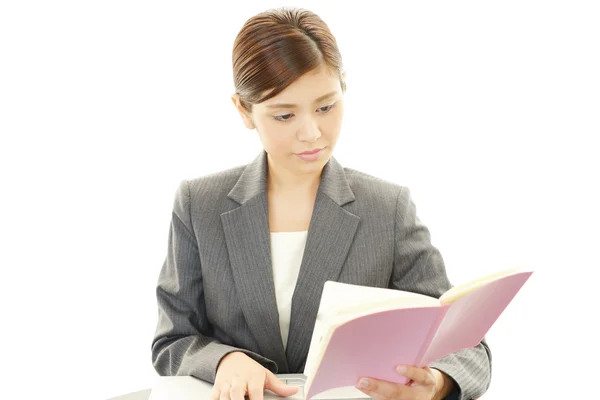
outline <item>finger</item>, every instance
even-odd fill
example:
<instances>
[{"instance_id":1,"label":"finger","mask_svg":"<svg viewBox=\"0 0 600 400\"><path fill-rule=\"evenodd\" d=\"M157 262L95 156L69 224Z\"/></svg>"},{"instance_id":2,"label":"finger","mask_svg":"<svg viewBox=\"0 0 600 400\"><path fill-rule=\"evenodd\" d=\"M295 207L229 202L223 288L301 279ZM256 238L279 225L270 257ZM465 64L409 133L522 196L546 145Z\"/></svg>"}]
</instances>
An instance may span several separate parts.
<instances>
[{"instance_id":1,"label":"finger","mask_svg":"<svg viewBox=\"0 0 600 400\"><path fill-rule=\"evenodd\" d=\"M264 387L262 383L262 382L254 380L255 381L252 381L248 382L248 395L250 400L263 400L264 396Z\"/></svg>"},{"instance_id":2,"label":"finger","mask_svg":"<svg viewBox=\"0 0 600 400\"><path fill-rule=\"evenodd\" d=\"M280 396L285 397L290 396L298 392L298 387L290 386L286 385L280 380L271 372L267 370L265 381L265 388L271 391Z\"/></svg>"},{"instance_id":3,"label":"finger","mask_svg":"<svg viewBox=\"0 0 600 400\"><path fill-rule=\"evenodd\" d=\"M381 395L381 394L367 390L360 389L362 390L360 391L366 394L366 395L370 397L374 400L397 400L395 399L391 399L387 397Z\"/></svg>"},{"instance_id":4,"label":"finger","mask_svg":"<svg viewBox=\"0 0 600 400\"><path fill-rule=\"evenodd\" d=\"M399 374L404 376L414 381L416 384L424 386L435 386L435 378L431 372L427 367L423 368L420 368L412 366L407 366L401 365L396 369Z\"/></svg>"},{"instance_id":5,"label":"finger","mask_svg":"<svg viewBox=\"0 0 600 400\"><path fill-rule=\"evenodd\" d=\"M210 400L219 400L220 396L220 386L218 385L214 385L211 392Z\"/></svg>"},{"instance_id":6,"label":"finger","mask_svg":"<svg viewBox=\"0 0 600 400\"><path fill-rule=\"evenodd\" d=\"M245 380L242 380L236 377L234 377L231 384L229 393L230 397L231 400L244 400L245 395L246 391L246 384Z\"/></svg>"},{"instance_id":7,"label":"finger","mask_svg":"<svg viewBox=\"0 0 600 400\"><path fill-rule=\"evenodd\" d=\"M410 394L413 390L405 385L369 378L361 378L356 387L367 395L377 394L378 398L403 399L411 399Z\"/></svg>"},{"instance_id":8,"label":"finger","mask_svg":"<svg viewBox=\"0 0 600 400\"><path fill-rule=\"evenodd\" d=\"M219 399L222 400L230 400L230 387L231 389L230 383L225 383L224 385L223 383L221 387Z\"/></svg>"}]
</instances>

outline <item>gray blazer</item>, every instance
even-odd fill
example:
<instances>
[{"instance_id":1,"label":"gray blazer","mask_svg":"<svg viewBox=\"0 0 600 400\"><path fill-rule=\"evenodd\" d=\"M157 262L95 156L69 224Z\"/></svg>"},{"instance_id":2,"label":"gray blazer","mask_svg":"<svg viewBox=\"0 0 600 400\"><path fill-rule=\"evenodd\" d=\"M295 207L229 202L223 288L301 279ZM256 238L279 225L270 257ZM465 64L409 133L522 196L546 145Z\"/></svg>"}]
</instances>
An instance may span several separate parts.
<instances>
[{"instance_id":1,"label":"gray blazer","mask_svg":"<svg viewBox=\"0 0 600 400\"><path fill-rule=\"evenodd\" d=\"M275 373L294 373L303 371L324 283L329 280L368 286L400 289L437 297L451 287L440 252L431 244L428 230L419 220L408 189L342 166L332 157L325 166L317 195L297 284L293 295L287 352L282 344L272 273L266 187L267 159L263 151L253 162L247 165L181 183L176 192L169 235L168 250L157 284L158 322L152 345L152 363L159 375L189 375L213 383L219 360L231 351L241 351ZM430 365L452 377L460 388L460 399L480 397L489 386L491 375L491 353L484 339L477 347L450 355Z\"/></svg>"}]
</instances>

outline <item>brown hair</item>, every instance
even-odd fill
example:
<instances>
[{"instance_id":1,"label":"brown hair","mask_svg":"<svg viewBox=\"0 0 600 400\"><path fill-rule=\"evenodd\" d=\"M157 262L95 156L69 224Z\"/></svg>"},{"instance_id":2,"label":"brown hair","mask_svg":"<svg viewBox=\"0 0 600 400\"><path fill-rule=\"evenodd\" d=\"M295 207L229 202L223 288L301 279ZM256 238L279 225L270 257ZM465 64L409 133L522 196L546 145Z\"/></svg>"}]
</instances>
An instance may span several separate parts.
<instances>
[{"instance_id":1,"label":"brown hair","mask_svg":"<svg viewBox=\"0 0 600 400\"><path fill-rule=\"evenodd\" d=\"M343 92L347 89L342 78L343 66L336 40L323 20L312 12L304 9L283 7L269 10L256 15L245 22L234 42L232 58L235 90L240 97L240 102L243 108L250 112L253 104L261 103L277 95L300 76L324 64L338 74ZM270 89L268 94L263 94Z\"/></svg>"}]
</instances>

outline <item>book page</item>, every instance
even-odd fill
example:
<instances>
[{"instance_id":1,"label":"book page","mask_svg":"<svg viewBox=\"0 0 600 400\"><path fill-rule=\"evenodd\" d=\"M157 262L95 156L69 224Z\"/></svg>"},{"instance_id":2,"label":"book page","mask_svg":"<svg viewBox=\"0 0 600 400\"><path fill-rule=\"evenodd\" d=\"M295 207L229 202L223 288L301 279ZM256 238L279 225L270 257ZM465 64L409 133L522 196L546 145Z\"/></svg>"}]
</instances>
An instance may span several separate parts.
<instances>
[{"instance_id":1,"label":"book page","mask_svg":"<svg viewBox=\"0 0 600 400\"><path fill-rule=\"evenodd\" d=\"M516 268L507 269L492 273L460 285L455 286L442 295L439 300L442 305L446 305L454 302L466 295L487 284L503 277L513 275L522 271L520 267L514 267Z\"/></svg>"},{"instance_id":2,"label":"book page","mask_svg":"<svg viewBox=\"0 0 600 400\"><path fill-rule=\"evenodd\" d=\"M440 304L438 299L421 294L393 289L363 286L331 281L326 281L324 287L317 318L326 316L359 313L364 311L369 313L381 310L381 311L400 307L410 307L435 306Z\"/></svg>"},{"instance_id":3,"label":"book page","mask_svg":"<svg viewBox=\"0 0 600 400\"><path fill-rule=\"evenodd\" d=\"M209 383L190 376L161 376L156 378L152 386L151 394L147 400L198 400L210 398L213 385ZM370 397L357 389L353 387L346 387L328 390L312 398L313 400L370 399ZM305 400L303 386L300 386L296 394L286 397L286 400ZM281 400L281 397L268 390L264 390L263 395L264 400Z\"/></svg>"},{"instance_id":4,"label":"book page","mask_svg":"<svg viewBox=\"0 0 600 400\"><path fill-rule=\"evenodd\" d=\"M399 383L406 383L407 379L396 373L395 366L399 364L416 365L431 338L430 334L443 309L438 305L430 307L418 307L402 308L374 313L329 327L317 351L315 366L312 366L305 385L306 398L332 388L354 385L360 376L370 376L383 380Z\"/></svg>"},{"instance_id":5,"label":"book page","mask_svg":"<svg viewBox=\"0 0 600 400\"><path fill-rule=\"evenodd\" d=\"M490 329L532 274L532 272L517 272L503 277L497 278L461 297L451 304L444 306L447 311L427 351L422 360L422 364L428 364L445 356L460 350L478 345Z\"/></svg>"},{"instance_id":6,"label":"book page","mask_svg":"<svg viewBox=\"0 0 600 400\"><path fill-rule=\"evenodd\" d=\"M304 371L304 375L311 376L317 362L319 346L331 325L337 325L351 319L378 311L383 311L398 308L403 308L433 306L440 306L438 299L420 294L392 289L362 286L332 281L327 281L324 286L307 358Z\"/></svg>"}]
</instances>

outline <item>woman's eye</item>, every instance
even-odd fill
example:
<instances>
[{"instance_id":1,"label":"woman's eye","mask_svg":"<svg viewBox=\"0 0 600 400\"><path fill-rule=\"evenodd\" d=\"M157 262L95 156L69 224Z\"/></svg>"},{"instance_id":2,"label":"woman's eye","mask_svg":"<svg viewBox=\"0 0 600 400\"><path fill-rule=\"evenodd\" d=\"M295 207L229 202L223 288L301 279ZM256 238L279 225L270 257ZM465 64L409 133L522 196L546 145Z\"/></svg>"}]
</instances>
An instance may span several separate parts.
<instances>
[{"instance_id":1,"label":"woman's eye","mask_svg":"<svg viewBox=\"0 0 600 400\"><path fill-rule=\"evenodd\" d=\"M336 104L333 104L325 106L319 108L320 111L321 109L321 112L327 112L331 110L334 106Z\"/></svg>"},{"instance_id":2,"label":"woman's eye","mask_svg":"<svg viewBox=\"0 0 600 400\"><path fill-rule=\"evenodd\" d=\"M293 114L286 114L284 115L274 116L275 119L279 121L286 121L290 119L292 115Z\"/></svg>"},{"instance_id":3,"label":"woman's eye","mask_svg":"<svg viewBox=\"0 0 600 400\"><path fill-rule=\"evenodd\" d=\"M283 115L273 116L274 119L278 121L285 122L290 120L293 116L293 114L285 114ZM321 113L327 113L333 109L336 103L334 103L329 105L321 107L316 110L320 112Z\"/></svg>"}]
</instances>

